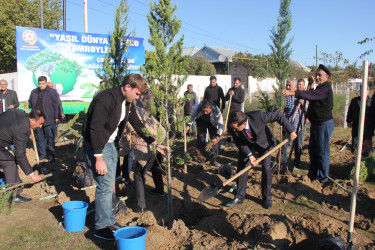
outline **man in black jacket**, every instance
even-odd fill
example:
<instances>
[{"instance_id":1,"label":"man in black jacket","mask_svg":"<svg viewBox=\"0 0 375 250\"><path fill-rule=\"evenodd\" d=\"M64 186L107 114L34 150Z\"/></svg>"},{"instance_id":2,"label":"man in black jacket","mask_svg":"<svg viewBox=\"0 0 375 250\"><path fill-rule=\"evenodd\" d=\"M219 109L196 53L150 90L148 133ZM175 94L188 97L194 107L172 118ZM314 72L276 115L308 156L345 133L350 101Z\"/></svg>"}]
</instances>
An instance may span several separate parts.
<instances>
[{"instance_id":1,"label":"man in black jacket","mask_svg":"<svg viewBox=\"0 0 375 250\"><path fill-rule=\"evenodd\" d=\"M293 126L281 112L271 112L253 111L245 113L240 111L230 113L228 120L229 131L233 137L235 143L239 150L238 163L237 173L238 172L245 168L249 161L255 167L256 159L252 153L256 152L262 155L271 149L274 145L274 139L271 131L267 124L268 123L277 121L290 135L290 139L293 140L297 137ZM261 184L262 188L263 204L264 208L268 209L272 207L271 199L272 173L270 164L271 160L271 156L269 156L262 161L262 180ZM235 199L225 205L228 206L233 206L238 204L242 204L245 198L247 184L248 170L237 179L237 190Z\"/></svg>"},{"instance_id":2,"label":"man in black jacket","mask_svg":"<svg viewBox=\"0 0 375 250\"><path fill-rule=\"evenodd\" d=\"M102 239L109 240L114 240L113 232L122 226L117 223L112 211L112 196L115 182L116 168L118 159L118 155L115 142L122 133L126 121L129 121L132 126L136 131L148 144L152 144L160 153L164 153L165 146L156 143L155 139L144 134L143 130L144 126L141 122L136 114L135 107L133 101L147 90L147 84L144 78L138 74L129 74L124 80L121 86L116 87L104 90L97 94L92 101L89 107L82 133L84 139L83 146L85 157L94 174L94 179L96 183L95 206L95 236Z\"/></svg>"},{"instance_id":3,"label":"man in black jacket","mask_svg":"<svg viewBox=\"0 0 375 250\"><path fill-rule=\"evenodd\" d=\"M3 79L1 80L0 81L0 86L1 90L0 97L0 114L7 111L9 109L14 109L18 108L19 104L17 94L15 91L7 89L8 85L7 80Z\"/></svg>"},{"instance_id":4,"label":"man in black jacket","mask_svg":"<svg viewBox=\"0 0 375 250\"><path fill-rule=\"evenodd\" d=\"M357 149L358 143L358 128L360 115L361 97L362 96L356 96L358 97L354 97L351 101L347 112L347 116L346 120L348 127L352 128L352 145L351 149L353 153ZM366 106L365 121L365 125L369 120L371 115L372 115L370 111L371 107L371 98L369 98L369 88L367 85L366 98ZM361 84L361 88L362 90L362 86Z\"/></svg>"},{"instance_id":5,"label":"man in black jacket","mask_svg":"<svg viewBox=\"0 0 375 250\"><path fill-rule=\"evenodd\" d=\"M208 100L215 104L221 111L221 113L223 113L225 106L225 99L223 89L219 86L217 84L217 80L215 76L211 76L210 79L210 85L205 89L204 96L203 100ZM220 104L220 99L221 101L221 107Z\"/></svg>"},{"instance_id":6,"label":"man in black jacket","mask_svg":"<svg viewBox=\"0 0 375 250\"><path fill-rule=\"evenodd\" d=\"M5 178L8 185L10 185L21 182L18 172L17 163L26 175L32 177L30 178L35 182L42 180L38 175L34 173L26 157L26 144L30 135L30 129L40 128L44 121L44 115L39 111L33 111L28 115L23 110L15 109L11 109L0 116L0 168L4 169ZM21 196L22 189L18 189L15 201L17 203L30 201L32 199ZM14 155L9 152L10 145L14 145L15 148Z\"/></svg>"},{"instance_id":7,"label":"man in black jacket","mask_svg":"<svg viewBox=\"0 0 375 250\"><path fill-rule=\"evenodd\" d=\"M308 175L311 180L315 180L316 179L322 182L328 182L330 154L330 138L334 129L334 124L332 112L333 106L333 93L330 82L328 80L331 74L330 70L324 65L320 64L317 69L316 74L316 81L318 85L315 90L305 91L299 90L295 91L289 90L283 90L283 96L294 96L300 99L308 100L310 104L307 111L307 117L311 123L310 132L309 150L310 160L310 166Z\"/></svg>"},{"instance_id":8,"label":"man in black jacket","mask_svg":"<svg viewBox=\"0 0 375 250\"><path fill-rule=\"evenodd\" d=\"M42 127L36 129L37 140L39 155L41 160L47 159L47 147L49 152L48 162L55 162L55 124L59 122L60 110L60 99L58 93L54 90L47 86L47 78L44 76L39 76L38 81L39 87L32 90L29 99L29 105L32 110L40 110L45 116L45 121Z\"/></svg>"},{"instance_id":9,"label":"man in black jacket","mask_svg":"<svg viewBox=\"0 0 375 250\"><path fill-rule=\"evenodd\" d=\"M225 97L225 101L229 101L231 95L232 97L230 109L230 113L238 111L242 111L241 108L242 103L244 102L245 96L245 92L243 88L240 86L242 85L241 80L239 77L235 77L234 80L234 87L231 87L228 91Z\"/></svg>"}]
</instances>

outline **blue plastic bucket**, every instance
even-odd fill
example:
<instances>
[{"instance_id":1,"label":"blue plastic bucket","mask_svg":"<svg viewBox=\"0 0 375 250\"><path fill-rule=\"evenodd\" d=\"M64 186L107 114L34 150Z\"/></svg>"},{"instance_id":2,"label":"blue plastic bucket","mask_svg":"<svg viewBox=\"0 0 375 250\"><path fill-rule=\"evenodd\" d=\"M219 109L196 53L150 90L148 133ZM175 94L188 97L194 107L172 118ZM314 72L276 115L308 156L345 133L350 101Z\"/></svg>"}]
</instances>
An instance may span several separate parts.
<instances>
[{"instance_id":1,"label":"blue plastic bucket","mask_svg":"<svg viewBox=\"0 0 375 250\"><path fill-rule=\"evenodd\" d=\"M64 212L64 221L65 229L70 232L78 232L83 230L85 226L87 207L88 209L88 205L86 202L80 201L70 201L62 204L62 205Z\"/></svg>"},{"instance_id":2,"label":"blue plastic bucket","mask_svg":"<svg viewBox=\"0 0 375 250\"><path fill-rule=\"evenodd\" d=\"M117 244L117 248L120 250L144 250L145 248L145 239L147 234L147 230L145 228L136 226L133 226L129 227L124 227L119 229L114 232L114 236L116 240Z\"/></svg>"}]
</instances>

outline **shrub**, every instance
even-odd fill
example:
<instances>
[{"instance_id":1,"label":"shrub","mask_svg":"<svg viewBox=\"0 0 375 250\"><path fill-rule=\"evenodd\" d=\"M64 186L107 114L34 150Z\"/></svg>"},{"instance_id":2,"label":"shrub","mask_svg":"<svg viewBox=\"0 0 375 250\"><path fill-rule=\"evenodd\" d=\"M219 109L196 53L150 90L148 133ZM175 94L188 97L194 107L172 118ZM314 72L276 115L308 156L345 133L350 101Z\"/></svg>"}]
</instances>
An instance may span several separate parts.
<instances>
[{"instance_id":1,"label":"shrub","mask_svg":"<svg viewBox=\"0 0 375 250\"><path fill-rule=\"evenodd\" d=\"M366 158L361 161L360 169L359 180L362 182L368 181L375 182L375 152L373 152L370 156ZM354 166L349 176L350 179L353 179L355 172L355 166Z\"/></svg>"}]
</instances>

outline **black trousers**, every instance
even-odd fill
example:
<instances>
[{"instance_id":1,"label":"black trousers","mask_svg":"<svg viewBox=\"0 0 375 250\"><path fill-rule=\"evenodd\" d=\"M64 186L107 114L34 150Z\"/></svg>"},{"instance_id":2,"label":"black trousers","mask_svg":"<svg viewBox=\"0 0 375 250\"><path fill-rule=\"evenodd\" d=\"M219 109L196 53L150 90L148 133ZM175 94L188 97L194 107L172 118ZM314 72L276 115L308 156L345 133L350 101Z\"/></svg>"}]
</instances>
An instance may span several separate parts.
<instances>
[{"instance_id":1,"label":"black trousers","mask_svg":"<svg viewBox=\"0 0 375 250\"><path fill-rule=\"evenodd\" d=\"M263 199L271 199L272 195L271 193L272 181L271 160L271 156L266 157L262 162L262 182L261 180L262 195ZM250 171L246 171L245 173L240 176L237 180L237 187L236 198L243 200L245 198L247 185L248 173ZM239 154L237 172L241 172L240 171L248 166L248 160L249 162L247 155L244 154L240 152ZM262 155L268 151L264 151L266 152L261 152L261 156Z\"/></svg>"},{"instance_id":2,"label":"black trousers","mask_svg":"<svg viewBox=\"0 0 375 250\"><path fill-rule=\"evenodd\" d=\"M197 147L200 149L204 149L206 145L206 138L207 130L208 128L209 135L211 139L211 140L215 138L217 133L217 128L212 125L213 124L206 122L202 122L199 118L197 121L196 119L197 129ZM216 157L218 153L219 146L220 146L218 142L216 145L214 145L209 153L213 156Z\"/></svg>"},{"instance_id":3,"label":"black trousers","mask_svg":"<svg viewBox=\"0 0 375 250\"><path fill-rule=\"evenodd\" d=\"M137 202L139 208L146 208L145 191L145 173L151 169L152 176L155 186L156 192L160 193L164 193L164 188L162 174L162 170L159 165L161 165L163 156L158 152L157 155L153 157L152 156L143 168L137 161L134 170L134 179L136 192Z\"/></svg>"},{"instance_id":4,"label":"black trousers","mask_svg":"<svg viewBox=\"0 0 375 250\"><path fill-rule=\"evenodd\" d=\"M0 168L3 168L5 177L5 179L7 186L9 185L16 184L21 182L21 180L18 173L18 168L15 162L16 161L0 161ZM18 195L22 192L22 188L18 188L17 191L17 195Z\"/></svg>"}]
</instances>

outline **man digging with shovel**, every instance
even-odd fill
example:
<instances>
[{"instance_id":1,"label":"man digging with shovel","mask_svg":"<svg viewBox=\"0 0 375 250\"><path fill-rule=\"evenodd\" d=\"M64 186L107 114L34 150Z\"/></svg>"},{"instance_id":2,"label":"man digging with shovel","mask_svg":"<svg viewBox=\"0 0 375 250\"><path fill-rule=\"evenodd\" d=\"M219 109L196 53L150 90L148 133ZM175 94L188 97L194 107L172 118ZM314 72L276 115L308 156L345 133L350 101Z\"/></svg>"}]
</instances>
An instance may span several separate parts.
<instances>
[{"instance_id":1,"label":"man digging with shovel","mask_svg":"<svg viewBox=\"0 0 375 250\"><path fill-rule=\"evenodd\" d=\"M274 145L274 141L272 133L270 129L267 125L268 123L277 121L289 134L290 139L293 140L297 137L297 135L293 126L283 114L279 112L271 112L253 111L245 113L240 111L229 114L228 124L230 126L229 130L239 151L237 173L247 166L249 162L254 168L257 164L256 159L253 154L254 151L262 155L271 150ZM270 209L272 206L271 195L272 177L272 173L270 164L271 160L271 156L267 156L262 163L262 180L261 184L262 188L263 204L263 208ZM247 180L248 176L248 170L237 179L237 189L235 199L227 203L226 206L232 206L243 203L246 195Z\"/></svg>"}]
</instances>

